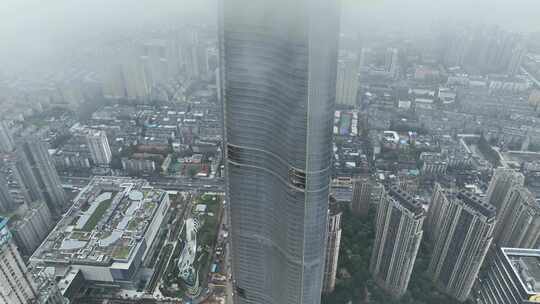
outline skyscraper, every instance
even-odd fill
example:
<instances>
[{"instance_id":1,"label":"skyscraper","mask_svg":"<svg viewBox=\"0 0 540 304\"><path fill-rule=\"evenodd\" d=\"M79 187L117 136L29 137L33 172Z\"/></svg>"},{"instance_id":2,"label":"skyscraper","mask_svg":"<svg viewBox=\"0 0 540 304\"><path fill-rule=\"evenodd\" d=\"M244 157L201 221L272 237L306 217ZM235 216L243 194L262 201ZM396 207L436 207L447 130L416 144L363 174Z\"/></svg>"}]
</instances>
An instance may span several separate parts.
<instances>
[{"instance_id":1,"label":"skyscraper","mask_svg":"<svg viewBox=\"0 0 540 304\"><path fill-rule=\"evenodd\" d=\"M220 55L222 79L226 158L227 197L230 204L232 230L232 263L236 303L279 304L320 303L325 256L327 216L332 154L331 145L336 76L339 10L336 0L299 1L295 0L226 0L220 2Z\"/></svg>"},{"instance_id":2,"label":"skyscraper","mask_svg":"<svg viewBox=\"0 0 540 304\"><path fill-rule=\"evenodd\" d=\"M389 48L386 50L385 59L385 71L389 73L392 77L396 77L397 75L399 62L398 61L398 49L394 48Z\"/></svg>"},{"instance_id":3,"label":"skyscraper","mask_svg":"<svg viewBox=\"0 0 540 304\"><path fill-rule=\"evenodd\" d=\"M62 212L66 199L64 191L58 175L48 153L45 143L36 138L30 137L22 140L20 147L21 151L25 156L29 163L46 203L53 214L58 216Z\"/></svg>"},{"instance_id":4,"label":"skyscraper","mask_svg":"<svg viewBox=\"0 0 540 304\"><path fill-rule=\"evenodd\" d=\"M1 173L0 174L0 212L4 213L9 212L13 210L15 206L15 203L9 191L8 184L7 186L7 181Z\"/></svg>"},{"instance_id":5,"label":"skyscraper","mask_svg":"<svg viewBox=\"0 0 540 304\"><path fill-rule=\"evenodd\" d=\"M342 213L339 209L336 203L330 203L327 234L326 257L323 281L323 293L330 293L334 291L336 280L339 252L341 240L341 217Z\"/></svg>"},{"instance_id":6,"label":"skyscraper","mask_svg":"<svg viewBox=\"0 0 540 304\"><path fill-rule=\"evenodd\" d=\"M521 65L524 57L525 57L526 53L526 49L523 45L519 45L513 49L511 55L507 69L507 74L510 76L514 76L520 72Z\"/></svg>"},{"instance_id":7,"label":"skyscraper","mask_svg":"<svg viewBox=\"0 0 540 304\"><path fill-rule=\"evenodd\" d=\"M105 131L95 131L91 130L89 134L87 134L87 139L88 145L93 162L97 165L102 166L107 166L111 163L112 155Z\"/></svg>"},{"instance_id":8,"label":"skyscraper","mask_svg":"<svg viewBox=\"0 0 540 304\"><path fill-rule=\"evenodd\" d=\"M373 58L373 52L371 49L367 48L362 48L360 52L359 61L359 69L360 71L364 70L369 67Z\"/></svg>"},{"instance_id":9,"label":"skyscraper","mask_svg":"<svg viewBox=\"0 0 540 304\"><path fill-rule=\"evenodd\" d=\"M358 177L353 180L353 192L351 204L351 209L355 215L366 216L368 215L370 200L371 202L371 183L369 177Z\"/></svg>"},{"instance_id":10,"label":"skyscraper","mask_svg":"<svg viewBox=\"0 0 540 304\"><path fill-rule=\"evenodd\" d=\"M444 62L447 67L463 66L466 59L466 55L469 50L471 42L471 36L469 31L462 31L455 33L453 33L451 38L447 42L448 44L444 52Z\"/></svg>"},{"instance_id":11,"label":"skyscraper","mask_svg":"<svg viewBox=\"0 0 540 304\"><path fill-rule=\"evenodd\" d=\"M18 252L16 247L11 239L11 235L7 227L7 219L0 218L0 304L28 304L38 296L36 289L37 287Z\"/></svg>"},{"instance_id":12,"label":"skyscraper","mask_svg":"<svg viewBox=\"0 0 540 304\"><path fill-rule=\"evenodd\" d=\"M24 256L30 256L39 246L51 230L55 223L52 219L48 206L45 203L37 201L37 202L25 205L24 212L18 212L19 216L17 217L12 217L9 221L9 228L12 234L13 239L19 250ZM21 207L18 211L23 211Z\"/></svg>"},{"instance_id":13,"label":"skyscraper","mask_svg":"<svg viewBox=\"0 0 540 304\"><path fill-rule=\"evenodd\" d=\"M540 237L540 204L535 198L533 194L523 187L514 187L506 197L504 205L506 207L503 212L499 212L495 233L496 237L495 241L499 247L531 248L538 248Z\"/></svg>"},{"instance_id":14,"label":"skyscraper","mask_svg":"<svg viewBox=\"0 0 540 304\"><path fill-rule=\"evenodd\" d=\"M512 187L517 186L523 186L524 180L524 176L520 173L514 170L505 168L496 169L492 178L489 185L487 192L487 202L497 208L497 212L500 213L504 212L505 206L503 206L506 196L509 192Z\"/></svg>"},{"instance_id":15,"label":"skyscraper","mask_svg":"<svg viewBox=\"0 0 540 304\"><path fill-rule=\"evenodd\" d=\"M467 299L493 239L493 232L495 227L496 217L495 207L484 202L477 196L469 192L462 191L457 193L444 193L448 200L440 200L441 208L439 208L440 214L429 213L430 216L437 216L441 219L439 223L440 229L434 243L431 259L427 273L439 290L462 302Z\"/></svg>"},{"instance_id":16,"label":"skyscraper","mask_svg":"<svg viewBox=\"0 0 540 304\"><path fill-rule=\"evenodd\" d=\"M0 152L9 152L13 151L14 147L14 143L8 126L6 122L2 120L0 120Z\"/></svg>"},{"instance_id":17,"label":"skyscraper","mask_svg":"<svg viewBox=\"0 0 540 304\"><path fill-rule=\"evenodd\" d=\"M376 283L394 298L399 298L406 292L416 258L423 233L422 226L425 216L420 202L416 201L408 194L401 190L396 186L392 186L382 197L378 207L376 223L376 230L370 266L370 270Z\"/></svg>"},{"instance_id":18,"label":"skyscraper","mask_svg":"<svg viewBox=\"0 0 540 304\"><path fill-rule=\"evenodd\" d=\"M436 183L434 189L427 214L425 222L426 231L425 232L425 237L430 241L435 242L439 237L439 233L443 226L444 216L446 212L446 208L450 207L450 201L446 191L440 184Z\"/></svg>"},{"instance_id":19,"label":"skyscraper","mask_svg":"<svg viewBox=\"0 0 540 304\"><path fill-rule=\"evenodd\" d=\"M16 184L17 190L26 202L43 201L44 198L40 190L40 187L30 165L29 161L21 149L17 149L14 153L6 154L2 160L3 172L10 174L10 181Z\"/></svg>"},{"instance_id":20,"label":"skyscraper","mask_svg":"<svg viewBox=\"0 0 540 304\"><path fill-rule=\"evenodd\" d=\"M338 61L337 73L336 92L336 103L343 105L355 106L357 101L358 83L358 68L357 59L355 55L351 54L343 54Z\"/></svg>"}]
</instances>

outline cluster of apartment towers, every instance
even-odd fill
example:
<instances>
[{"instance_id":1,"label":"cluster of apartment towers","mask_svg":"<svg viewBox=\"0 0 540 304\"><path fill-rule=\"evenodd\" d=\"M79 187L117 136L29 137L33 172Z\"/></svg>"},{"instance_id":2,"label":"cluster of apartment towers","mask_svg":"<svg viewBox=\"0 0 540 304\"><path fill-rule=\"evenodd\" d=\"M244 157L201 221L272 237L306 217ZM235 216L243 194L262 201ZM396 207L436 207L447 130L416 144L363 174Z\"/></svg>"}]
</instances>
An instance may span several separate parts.
<instances>
[{"instance_id":1,"label":"cluster of apartment towers","mask_svg":"<svg viewBox=\"0 0 540 304\"><path fill-rule=\"evenodd\" d=\"M533 195L524 186L524 175L511 169L499 168L495 172L488 188L486 197L481 197L469 191L446 189L436 183L427 214L421 204L397 186L385 187L372 181L368 178L359 178L354 181L352 206L353 212L361 216L367 216L370 203L377 204L375 238L370 265L370 270L376 283L389 294L396 298L403 296L407 290L421 242L427 242L431 257L427 271L428 276L440 291L459 301L465 301L471 296L471 292L487 256L494 255L503 248L537 248L540 240L540 206ZM478 294L480 303L488 303L486 299L482 299L482 286L478 285Z\"/></svg>"}]
</instances>

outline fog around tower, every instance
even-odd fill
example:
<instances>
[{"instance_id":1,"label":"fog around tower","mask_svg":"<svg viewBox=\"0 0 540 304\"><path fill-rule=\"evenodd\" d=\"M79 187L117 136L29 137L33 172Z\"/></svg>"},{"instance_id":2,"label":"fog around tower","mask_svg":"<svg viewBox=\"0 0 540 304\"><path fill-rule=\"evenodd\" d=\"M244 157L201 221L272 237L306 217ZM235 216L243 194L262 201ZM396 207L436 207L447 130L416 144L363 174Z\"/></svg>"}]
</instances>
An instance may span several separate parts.
<instances>
[{"instance_id":1,"label":"fog around tower","mask_svg":"<svg viewBox=\"0 0 540 304\"><path fill-rule=\"evenodd\" d=\"M536 13L540 8L538 1L530 0L519 0L515 1L503 0L443 0L439 1L421 0L344 0L342 21L345 30L350 26L360 25L370 29L400 29L404 31L410 30L427 29L434 24L442 23L455 24L469 23L483 25L498 25L508 30L517 31L532 32L540 30L540 20L536 17Z\"/></svg>"},{"instance_id":2,"label":"fog around tower","mask_svg":"<svg viewBox=\"0 0 540 304\"><path fill-rule=\"evenodd\" d=\"M88 0L78 1L60 0L52 1L30 0L3 0L0 9L0 45L0 64L16 67L31 62L38 64L47 58L76 45L83 45L106 36L150 26L195 22L215 23L217 0ZM510 30L530 32L540 31L540 18L536 15L540 8L540 2L533 0L437 0L343 0L342 30L346 32L350 30L410 30L427 29L438 24L460 24L464 23L485 24L497 24Z\"/></svg>"}]
</instances>

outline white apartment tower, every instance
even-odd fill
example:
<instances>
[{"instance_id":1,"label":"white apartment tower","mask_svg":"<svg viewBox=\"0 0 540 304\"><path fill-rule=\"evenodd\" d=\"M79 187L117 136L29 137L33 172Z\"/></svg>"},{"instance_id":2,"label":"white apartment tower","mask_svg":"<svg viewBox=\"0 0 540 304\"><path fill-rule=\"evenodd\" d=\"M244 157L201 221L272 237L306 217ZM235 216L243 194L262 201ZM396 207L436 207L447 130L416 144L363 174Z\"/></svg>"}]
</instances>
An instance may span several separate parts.
<instances>
[{"instance_id":1,"label":"white apartment tower","mask_svg":"<svg viewBox=\"0 0 540 304\"><path fill-rule=\"evenodd\" d=\"M347 105L352 106L356 105L358 88L358 74L357 72L358 68L357 59L355 55L351 54L347 54L340 57L338 61L337 75L336 90L336 103L342 105Z\"/></svg>"},{"instance_id":2,"label":"white apartment tower","mask_svg":"<svg viewBox=\"0 0 540 304\"><path fill-rule=\"evenodd\" d=\"M99 166L107 166L111 163L112 155L111 150L107 139L105 131L91 131L87 136L87 140L92 159L95 164Z\"/></svg>"},{"instance_id":3,"label":"white apartment tower","mask_svg":"<svg viewBox=\"0 0 540 304\"><path fill-rule=\"evenodd\" d=\"M16 247L11 239L11 235L7 227L7 219L0 218L0 304L27 304L32 302L37 296L36 285L26 267Z\"/></svg>"},{"instance_id":4,"label":"white apartment tower","mask_svg":"<svg viewBox=\"0 0 540 304\"><path fill-rule=\"evenodd\" d=\"M335 287L339 253L342 229L341 228L341 217L342 213L336 204L330 204L327 234L326 254L326 258L324 270L323 285L323 293L330 293L334 291Z\"/></svg>"}]
</instances>

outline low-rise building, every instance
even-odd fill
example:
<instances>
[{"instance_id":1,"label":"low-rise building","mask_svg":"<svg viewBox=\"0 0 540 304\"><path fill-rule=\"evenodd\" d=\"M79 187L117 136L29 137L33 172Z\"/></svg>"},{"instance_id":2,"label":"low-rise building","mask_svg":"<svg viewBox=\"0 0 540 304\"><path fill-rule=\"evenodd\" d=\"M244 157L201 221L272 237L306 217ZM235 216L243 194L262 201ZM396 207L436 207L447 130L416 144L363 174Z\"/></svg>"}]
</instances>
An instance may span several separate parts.
<instances>
[{"instance_id":1,"label":"low-rise building","mask_svg":"<svg viewBox=\"0 0 540 304\"><path fill-rule=\"evenodd\" d=\"M490 254L476 283L473 297L478 304L517 304L538 303L540 299L540 249L506 248L494 247Z\"/></svg>"},{"instance_id":2,"label":"low-rise building","mask_svg":"<svg viewBox=\"0 0 540 304\"><path fill-rule=\"evenodd\" d=\"M94 177L86 188L75 198L74 203L40 247L35 252L29 260L33 263L54 267L60 272L69 267L80 270L86 280L93 282L103 282L116 285L133 287L135 275L144 260L150 253L152 246L169 208L169 200L167 192L152 188L145 180L139 179L112 177Z\"/></svg>"}]
</instances>

